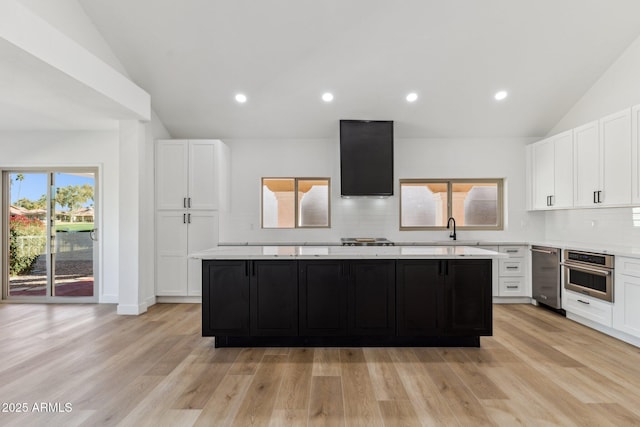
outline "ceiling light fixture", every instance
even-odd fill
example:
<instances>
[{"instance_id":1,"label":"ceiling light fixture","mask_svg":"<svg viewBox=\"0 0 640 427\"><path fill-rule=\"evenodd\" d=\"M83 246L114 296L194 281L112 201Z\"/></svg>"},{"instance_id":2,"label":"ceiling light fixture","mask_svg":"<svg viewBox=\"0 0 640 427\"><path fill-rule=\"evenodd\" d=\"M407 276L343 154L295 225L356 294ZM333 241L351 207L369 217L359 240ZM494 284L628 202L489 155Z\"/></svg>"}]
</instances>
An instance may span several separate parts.
<instances>
[{"instance_id":1,"label":"ceiling light fixture","mask_svg":"<svg viewBox=\"0 0 640 427\"><path fill-rule=\"evenodd\" d=\"M248 100L247 99L246 95L240 93L235 95L235 100L239 103L244 103Z\"/></svg>"},{"instance_id":2,"label":"ceiling light fixture","mask_svg":"<svg viewBox=\"0 0 640 427\"><path fill-rule=\"evenodd\" d=\"M418 97L417 93L413 92L411 93L410 93L406 96L406 100L411 103L416 101L418 98Z\"/></svg>"},{"instance_id":3,"label":"ceiling light fixture","mask_svg":"<svg viewBox=\"0 0 640 427\"><path fill-rule=\"evenodd\" d=\"M327 92L322 95L322 100L325 102L331 102L334 98L333 94L328 92Z\"/></svg>"},{"instance_id":4,"label":"ceiling light fixture","mask_svg":"<svg viewBox=\"0 0 640 427\"><path fill-rule=\"evenodd\" d=\"M500 91L498 91L494 96L495 99L499 101L503 100L507 97L508 93L506 91L502 90Z\"/></svg>"}]
</instances>

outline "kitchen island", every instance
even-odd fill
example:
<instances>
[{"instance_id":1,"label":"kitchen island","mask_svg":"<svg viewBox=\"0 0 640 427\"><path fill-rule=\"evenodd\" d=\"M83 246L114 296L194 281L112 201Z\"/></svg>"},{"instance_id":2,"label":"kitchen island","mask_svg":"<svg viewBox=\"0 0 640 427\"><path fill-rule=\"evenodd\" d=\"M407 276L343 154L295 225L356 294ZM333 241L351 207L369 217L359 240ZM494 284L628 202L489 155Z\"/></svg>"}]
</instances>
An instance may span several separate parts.
<instances>
[{"instance_id":1,"label":"kitchen island","mask_svg":"<svg viewBox=\"0 0 640 427\"><path fill-rule=\"evenodd\" d=\"M215 336L215 347L244 346L480 346L480 336L490 336L492 332L492 262L507 255L479 248L464 246L407 246L373 247L311 246L237 246L213 248L190 256L202 260L202 336Z\"/></svg>"}]
</instances>

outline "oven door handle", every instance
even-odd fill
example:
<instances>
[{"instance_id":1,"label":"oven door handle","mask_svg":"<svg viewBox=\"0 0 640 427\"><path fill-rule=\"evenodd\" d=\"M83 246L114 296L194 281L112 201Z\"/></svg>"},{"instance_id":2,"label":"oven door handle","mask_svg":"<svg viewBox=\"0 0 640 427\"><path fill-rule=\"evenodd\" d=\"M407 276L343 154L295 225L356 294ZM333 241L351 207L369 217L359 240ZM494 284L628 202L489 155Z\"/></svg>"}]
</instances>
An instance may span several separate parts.
<instances>
[{"instance_id":1,"label":"oven door handle","mask_svg":"<svg viewBox=\"0 0 640 427\"><path fill-rule=\"evenodd\" d=\"M570 269L574 269L574 270L592 273L602 276L609 276L611 273L611 271L599 269L589 268L590 267L579 266L572 264L564 263L560 263L560 265Z\"/></svg>"}]
</instances>

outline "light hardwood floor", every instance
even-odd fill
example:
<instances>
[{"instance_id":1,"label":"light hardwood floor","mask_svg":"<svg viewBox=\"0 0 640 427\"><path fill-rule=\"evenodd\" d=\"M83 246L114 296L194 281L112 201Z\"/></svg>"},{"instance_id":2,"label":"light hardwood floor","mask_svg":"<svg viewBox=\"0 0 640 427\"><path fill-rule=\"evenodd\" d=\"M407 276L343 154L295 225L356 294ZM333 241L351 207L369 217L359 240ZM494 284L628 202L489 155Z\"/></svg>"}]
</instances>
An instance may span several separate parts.
<instances>
[{"instance_id":1,"label":"light hardwood floor","mask_svg":"<svg viewBox=\"0 0 640 427\"><path fill-rule=\"evenodd\" d=\"M158 304L140 317L117 316L112 305L0 305L0 400L6 410L11 403L27 403L29 413L0 413L0 426L31 426L117 425L128 426L290 426L463 426L494 425L623 426L640 425L640 350L547 311L530 305L494 305L494 337L481 338L481 348L277 348L213 349L213 339L200 337L200 304ZM43 403L72 404L71 412L33 412L33 405Z\"/></svg>"}]
</instances>

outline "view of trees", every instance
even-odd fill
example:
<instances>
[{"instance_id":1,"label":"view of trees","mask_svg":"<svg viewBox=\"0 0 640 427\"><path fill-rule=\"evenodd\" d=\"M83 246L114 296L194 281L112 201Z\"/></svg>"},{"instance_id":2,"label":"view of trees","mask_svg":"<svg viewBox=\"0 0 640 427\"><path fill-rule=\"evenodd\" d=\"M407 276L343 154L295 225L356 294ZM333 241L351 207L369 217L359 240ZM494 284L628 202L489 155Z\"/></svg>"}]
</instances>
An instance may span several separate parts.
<instances>
[{"instance_id":1,"label":"view of trees","mask_svg":"<svg viewBox=\"0 0 640 427\"><path fill-rule=\"evenodd\" d=\"M57 188L57 190L55 198L56 204L71 211L79 209L86 203L94 200L94 194L93 187L89 184L85 184L83 185L72 185ZM43 194L38 200L32 200L24 198L18 199L13 205L30 210L39 209L46 209L46 195ZM15 180L19 181L18 176Z\"/></svg>"}]
</instances>

